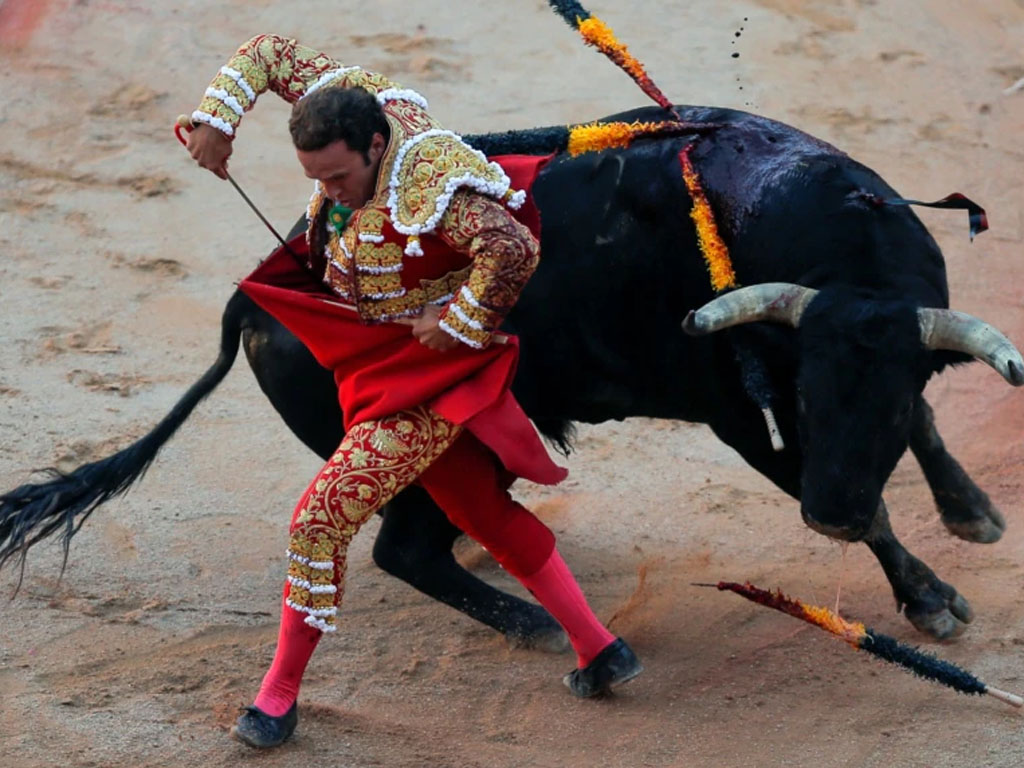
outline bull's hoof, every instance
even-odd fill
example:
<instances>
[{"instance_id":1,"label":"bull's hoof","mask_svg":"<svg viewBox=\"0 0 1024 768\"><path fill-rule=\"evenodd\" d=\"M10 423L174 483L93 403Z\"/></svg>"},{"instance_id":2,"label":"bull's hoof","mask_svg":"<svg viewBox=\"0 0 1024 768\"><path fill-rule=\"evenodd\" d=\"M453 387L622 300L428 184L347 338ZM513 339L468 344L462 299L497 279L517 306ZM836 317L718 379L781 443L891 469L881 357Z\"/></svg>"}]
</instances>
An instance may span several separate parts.
<instances>
[{"instance_id":1,"label":"bull's hoof","mask_svg":"<svg viewBox=\"0 0 1024 768\"><path fill-rule=\"evenodd\" d=\"M969 603L950 586L943 584L952 594L939 599L945 607L936 607L936 600L923 600L907 604L903 613L917 630L937 640L948 640L959 636L966 630L967 624L973 621L974 615Z\"/></svg>"},{"instance_id":2,"label":"bull's hoof","mask_svg":"<svg viewBox=\"0 0 1024 768\"><path fill-rule=\"evenodd\" d=\"M996 542L1000 540L1005 530L1005 524L1001 524L1002 520L996 521L988 517L968 522L943 522L948 531L959 538L970 542L987 544Z\"/></svg>"},{"instance_id":3,"label":"bull's hoof","mask_svg":"<svg viewBox=\"0 0 1024 768\"><path fill-rule=\"evenodd\" d=\"M936 494L943 524L952 534L964 540L979 543L994 543L1000 539L1006 528L1005 519L1001 513L991 502L986 494L975 488L976 493L967 494L966 497L950 494Z\"/></svg>"}]
</instances>

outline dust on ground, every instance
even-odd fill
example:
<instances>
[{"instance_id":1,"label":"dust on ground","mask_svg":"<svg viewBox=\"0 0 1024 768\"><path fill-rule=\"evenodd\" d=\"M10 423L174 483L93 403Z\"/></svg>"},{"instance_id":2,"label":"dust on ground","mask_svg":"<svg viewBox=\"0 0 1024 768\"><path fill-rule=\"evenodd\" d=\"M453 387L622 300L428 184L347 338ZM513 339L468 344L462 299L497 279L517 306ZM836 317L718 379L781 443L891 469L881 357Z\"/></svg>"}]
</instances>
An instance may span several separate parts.
<instances>
[{"instance_id":1,"label":"dust on ground","mask_svg":"<svg viewBox=\"0 0 1024 768\"><path fill-rule=\"evenodd\" d=\"M324 765L395 766L1015 766L1024 750L1021 715L991 700L964 697L883 666L806 626L690 582L745 578L829 605L842 575L844 612L902 640L923 644L1001 688L1023 690L1022 400L991 371L977 364L941 376L927 389L949 447L1010 520L1005 539L987 547L954 540L942 529L918 468L904 461L886 494L896 530L906 545L969 598L978 617L961 640L935 648L898 616L881 570L864 547L840 548L803 527L796 506L701 427L642 419L583 429L569 482L550 490L522 484L517 492L553 527L595 610L643 656L648 672L611 700L571 700L558 681L572 658L508 648L501 637L378 571L369 558L376 522L355 543L341 631L321 644L306 678L295 740L273 754L253 754L226 737L239 705L249 703L273 652L288 514L319 462L286 431L242 363L172 441L135 491L98 511L76 539L62 581L58 546L34 550L19 597L0 606L0 761L6 766ZM216 357L220 310L234 285L274 243L229 187L191 165L170 133L176 114L190 111L212 75L239 44L257 32L282 32L423 91L444 124L464 133L588 120L646 103L632 82L580 42L541 0L478 3L227 0L0 0L0 347L0 488L25 482L32 468L100 459L148 430ZM905 195L930 200L958 190L986 205L993 228L971 245L962 213L919 211L947 255L953 307L977 314L1024 342L1021 283L1024 92L1003 93L1024 75L1024 5L1018 0L877 3L872 0L748 0L593 5L676 101L750 109L819 135L872 167ZM310 190L288 148L285 104L266 94L243 128L231 165L236 178L281 229L296 218ZM522 594L478 549L463 543L459 555L483 578ZM10 592L18 573L7 571L0 585Z\"/></svg>"}]
</instances>

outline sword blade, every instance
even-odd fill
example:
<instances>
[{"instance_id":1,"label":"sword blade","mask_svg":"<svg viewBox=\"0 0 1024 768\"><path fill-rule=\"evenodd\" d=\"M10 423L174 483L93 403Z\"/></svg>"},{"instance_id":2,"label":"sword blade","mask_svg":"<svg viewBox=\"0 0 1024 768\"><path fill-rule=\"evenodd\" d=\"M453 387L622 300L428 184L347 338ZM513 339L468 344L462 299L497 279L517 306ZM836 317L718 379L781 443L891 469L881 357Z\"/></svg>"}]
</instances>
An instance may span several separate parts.
<instances>
[{"instance_id":1,"label":"sword blade","mask_svg":"<svg viewBox=\"0 0 1024 768\"><path fill-rule=\"evenodd\" d=\"M251 209L285 249L290 252L292 252L285 241L268 220L264 216L233 178L230 174L226 174L228 180Z\"/></svg>"}]
</instances>

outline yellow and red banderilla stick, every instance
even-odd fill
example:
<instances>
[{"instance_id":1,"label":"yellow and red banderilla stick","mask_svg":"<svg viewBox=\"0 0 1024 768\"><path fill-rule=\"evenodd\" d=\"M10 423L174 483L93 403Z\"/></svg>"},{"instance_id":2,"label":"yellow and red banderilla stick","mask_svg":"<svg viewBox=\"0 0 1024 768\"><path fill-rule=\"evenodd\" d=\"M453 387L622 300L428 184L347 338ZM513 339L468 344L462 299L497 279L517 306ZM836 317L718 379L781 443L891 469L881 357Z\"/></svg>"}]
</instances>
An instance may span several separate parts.
<instances>
[{"instance_id":1,"label":"yellow and red banderilla stick","mask_svg":"<svg viewBox=\"0 0 1024 768\"><path fill-rule=\"evenodd\" d=\"M841 638L856 649L863 650L888 662L904 667L920 677L938 682L966 694L986 694L1017 708L1024 707L1024 699L1017 695L989 686L965 670L951 663L902 643L889 636L876 632L859 622L849 622L825 607L809 606L778 591L763 590L747 582L743 584L721 581L715 584L694 584L694 586L711 587L723 591L731 591L754 602L777 610L819 627Z\"/></svg>"},{"instance_id":2,"label":"yellow and red banderilla stick","mask_svg":"<svg viewBox=\"0 0 1024 768\"><path fill-rule=\"evenodd\" d=\"M576 0L549 0L550 7L568 24L579 32L585 43L598 49L632 78L648 96L665 109L674 113L673 105L649 76L641 62L629 53L627 46L621 43L607 24L589 12Z\"/></svg>"}]
</instances>

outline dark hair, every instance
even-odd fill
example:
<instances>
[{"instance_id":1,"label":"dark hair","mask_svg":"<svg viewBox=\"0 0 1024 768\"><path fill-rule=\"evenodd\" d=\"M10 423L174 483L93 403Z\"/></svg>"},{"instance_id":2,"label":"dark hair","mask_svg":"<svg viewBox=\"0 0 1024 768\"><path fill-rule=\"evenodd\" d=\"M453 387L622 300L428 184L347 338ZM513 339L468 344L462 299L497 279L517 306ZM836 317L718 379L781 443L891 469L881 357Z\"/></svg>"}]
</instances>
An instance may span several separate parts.
<instances>
[{"instance_id":1,"label":"dark hair","mask_svg":"<svg viewBox=\"0 0 1024 768\"><path fill-rule=\"evenodd\" d=\"M303 151L314 151L319 150L338 140L344 140L350 149L361 153L369 164L368 152L374 133L381 133L387 142L390 135L390 130L380 104L372 93L363 88L324 87L298 101L293 107L289 123L289 128L295 147Z\"/></svg>"}]
</instances>

